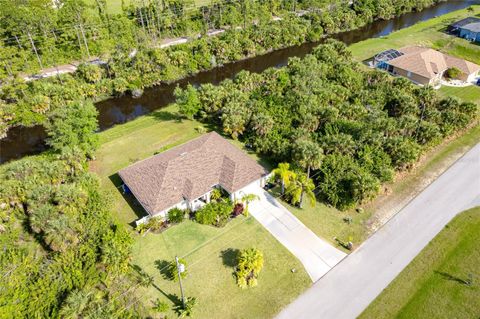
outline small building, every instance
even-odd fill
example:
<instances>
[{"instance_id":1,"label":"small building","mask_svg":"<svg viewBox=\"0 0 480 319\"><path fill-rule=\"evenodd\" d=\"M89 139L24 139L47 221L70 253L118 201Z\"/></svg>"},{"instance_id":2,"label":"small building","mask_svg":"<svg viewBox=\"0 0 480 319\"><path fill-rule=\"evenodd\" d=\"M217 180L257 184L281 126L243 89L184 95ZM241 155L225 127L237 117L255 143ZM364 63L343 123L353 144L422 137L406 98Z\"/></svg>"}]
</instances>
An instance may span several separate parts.
<instances>
[{"instance_id":1,"label":"small building","mask_svg":"<svg viewBox=\"0 0 480 319\"><path fill-rule=\"evenodd\" d=\"M254 184L264 187L268 175L268 171L242 151L215 132L211 132L174 148L136 163L119 171L119 175L127 187L150 216L165 216L171 208L189 209L193 212L210 201L210 194L214 188L220 188L229 193L231 200L243 196L242 190Z\"/></svg>"},{"instance_id":2,"label":"small building","mask_svg":"<svg viewBox=\"0 0 480 319\"><path fill-rule=\"evenodd\" d=\"M460 70L459 80L466 82L474 82L479 74L480 66L468 61L448 55L432 49L418 46L410 46L395 50L391 49L377 54L374 59L374 65L378 68L383 69L394 75L406 77L416 84L425 85L430 85L435 86L439 84L446 71L451 68L456 68Z\"/></svg>"},{"instance_id":3,"label":"small building","mask_svg":"<svg viewBox=\"0 0 480 319\"><path fill-rule=\"evenodd\" d=\"M447 29L448 32L457 36L468 40L474 42L480 43L480 18L474 17L468 17L468 18L461 20L450 25Z\"/></svg>"}]
</instances>

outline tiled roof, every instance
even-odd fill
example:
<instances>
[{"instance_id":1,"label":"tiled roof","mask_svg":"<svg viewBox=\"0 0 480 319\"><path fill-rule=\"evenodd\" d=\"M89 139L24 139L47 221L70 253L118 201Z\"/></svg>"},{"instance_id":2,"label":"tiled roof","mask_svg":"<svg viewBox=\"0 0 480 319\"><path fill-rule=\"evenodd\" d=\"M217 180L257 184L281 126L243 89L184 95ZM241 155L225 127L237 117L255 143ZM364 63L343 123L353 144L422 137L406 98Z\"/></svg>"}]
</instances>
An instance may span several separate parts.
<instances>
[{"instance_id":1,"label":"tiled roof","mask_svg":"<svg viewBox=\"0 0 480 319\"><path fill-rule=\"evenodd\" d=\"M447 55L433 49L416 46L412 46L399 49L404 55L387 62L391 65L403 69L430 79L452 67L456 67L464 73L469 75L480 70L480 66L468 61Z\"/></svg>"},{"instance_id":2,"label":"tiled roof","mask_svg":"<svg viewBox=\"0 0 480 319\"><path fill-rule=\"evenodd\" d=\"M148 213L155 214L180 202L184 199L191 200L195 199L210 191L212 187L219 184L226 190L231 193L236 191L256 180L268 173L264 168L242 151L215 132L211 132L191 141L134 164L120 171L119 175Z\"/></svg>"}]
</instances>

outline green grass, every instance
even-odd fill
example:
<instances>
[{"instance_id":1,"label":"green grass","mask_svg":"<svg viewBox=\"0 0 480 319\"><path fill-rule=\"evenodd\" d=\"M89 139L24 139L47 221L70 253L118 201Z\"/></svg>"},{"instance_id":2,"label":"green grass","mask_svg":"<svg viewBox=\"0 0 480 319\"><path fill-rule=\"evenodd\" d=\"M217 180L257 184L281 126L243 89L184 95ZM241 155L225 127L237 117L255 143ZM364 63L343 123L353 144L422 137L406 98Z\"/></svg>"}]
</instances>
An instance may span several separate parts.
<instances>
[{"instance_id":1,"label":"green grass","mask_svg":"<svg viewBox=\"0 0 480 319\"><path fill-rule=\"evenodd\" d=\"M469 42L460 38L446 34L444 30L450 23L469 16L480 14L480 5L472 6L474 13L470 12L466 9L457 11L426 21L418 23L413 26L395 32L385 37L370 39L351 45L350 48L357 59L362 61L370 58L382 51L388 49L412 45L421 45L431 47L449 54L464 58L473 62L480 64L480 46Z\"/></svg>"},{"instance_id":2,"label":"green grass","mask_svg":"<svg viewBox=\"0 0 480 319\"><path fill-rule=\"evenodd\" d=\"M107 11L112 14L117 14L122 12L122 0L107 0ZM196 6L206 5L206 4L210 3L211 0L196 0L194 1ZM96 0L86 0L85 2L90 5L94 5L96 9ZM125 5L129 6L128 5L133 2L135 3L135 1L129 0L124 0Z\"/></svg>"},{"instance_id":3,"label":"green grass","mask_svg":"<svg viewBox=\"0 0 480 319\"><path fill-rule=\"evenodd\" d=\"M463 213L450 222L400 274L364 312L359 318L365 319L374 318L478 318L480 313L478 306L480 298L480 251L477 246L480 239L480 206ZM468 278L471 273L473 280L473 284L469 286L459 282Z\"/></svg>"},{"instance_id":4,"label":"green grass","mask_svg":"<svg viewBox=\"0 0 480 319\"><path fill-rule=\"evenodd\" d=\"M180 121L178 117L175 104L162 109L124 124L119 125L100 133L100 146L96 154L96 160L91 163L91 169L101 177L102 187L112 196L114 203L114 209L118 212L116 216L121 223L128 224L145 214L142 208L132 196L123 196L116 188L121 184L117 172L121 169L142 159L153 156L155 152L163 151L177 145L181 144L201 135L195 128L204 126L196 121L186 120Z\"/></svg>"},{"instance_id":5,"label":"green grass","mask_svg":"<svg viewBox=\"0 0 480 319\"><path fill-rule=\"evenodd\" d=\"M446 97L450 96L459 98L459 99L464 101L478 103L476 104L480 105L480 86L471 86L463 87L457 88L459 87L454 87L442 86L439 91L439 95Z\"/></svg>"},{"instance_id":6,"label":"green grass","mask_svg":"<svg viewBox=\"0 0 480 319\"><path fill-rule=\"evenodd\" d=\"M203 225L188 221L174 226L160 234L148 234L144 237L138 236L134 246L132 263L138 265L145 271L155 277L154 286L149 288L140 288L137 292L145 300L154 300L158 298L173 307L177 302L180 295L179 284L165 278L156 265L157 260L164 264L173 260L176 255L185 257L188 275L183 282L186 296L196 297L198 302L194 318L271 318L295 298L312 283L299 261L277 241L253 218L240 216L221 229ZM259 277L257 287L244 290L236 286L233 270L235 255L238 250L255 246L264 253L264 268Z\"/></svg>"},{"instance_id":7,"label":"green grass","mask_svg":"<svg viewBox=\"0 0 480 319\"><path fill-rule=\"evenodd\" d=\"M318 201L315 206L311 206L306 200L302 208L291 205L285 201L280 200L282 204L300 220L304 224L318 236L329 242L334 246L347 252L344 248L338 245L334 238L337 238L345 242L350 240L354 243L361 243L367 235L366 231L365 222L372 215L365 213L357 213L353 210L343 212L333 207ZM270 191L277 198L281 197L280 192L280 187L276 187ZM343 219L346 217L352 217L352 222L348 224Z\"/></svg>"}]
</instances>

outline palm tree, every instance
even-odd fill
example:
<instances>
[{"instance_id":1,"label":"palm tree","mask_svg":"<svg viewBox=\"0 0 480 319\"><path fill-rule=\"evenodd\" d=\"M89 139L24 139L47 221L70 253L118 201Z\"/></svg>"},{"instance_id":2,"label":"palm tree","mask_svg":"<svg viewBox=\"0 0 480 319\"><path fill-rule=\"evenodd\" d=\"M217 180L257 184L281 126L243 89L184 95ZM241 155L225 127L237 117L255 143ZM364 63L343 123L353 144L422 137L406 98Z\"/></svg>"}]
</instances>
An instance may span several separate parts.
<instances>
[{"instance_id":1,"label":"palm tree","mask_svg":"<svg viewBox=\"0 0 480 319\"><path fill-rule=\"evenodd\" d=\"M83 290L75 290L69 293L69 294L63 303L59 313L62 318L82 318L82 313L88 305L90 301L90 297L91 293Z\"/></svg>"},{"instance_id":2,"label":"palm tree","mask_svg":"<svg viewBox=\"0 0 480 319\"><path fill-rule=\"evenodd\" d=\"M244 212L245 216L248 216L248 207L249 203L253 201L258 200L260 199L258 195L252 193L250 194L244 194L241 199L240 201L243 203L245 203L245 208Z\"/></svg>"},{"instance_id":3,"label":"palm tree","mask_svg":"<svg viewBox=\"0 0 480 319\"><path fill-rule=\"evenodd\" d=\"M308 178L306 174L301 173L297 175L297 176L289 186L287 189L287 195L291 198L291 202L294 206L298 204L301 209L302 207L304 195L306 195L308 200L309 200L312 207L315 206L316 202L315 195L313 191L316 188L312 180L313 179Z\"/></svg>"},{"instance_id":4,"label":"palm tree","mask_svg":"<svg viewBox=\"0 0 480 319\"><path fill-rule=\"evenodd\" d=\"M285 188L289 186L291 181L296 178L296 173L290 170L290 164L288 163L280 163L277 168L272 171L273 175L276 180L280 180L282 188L281 193L284 194L285 192Z\"/></svg>"},{"instance_id":5,"label":"palm tree","mask_svg":"<svg viewBox=\"0 0 480 319\"><path fill-rule=\"evenodd\" d=\"M319 145L319 144L309 139L300 139L296 144L294 148L293 156L300 166L307 170L307 178L309 178L311 169L317 169L321 166L323 158L323 149Z\"/></svg>"}]
</instances>

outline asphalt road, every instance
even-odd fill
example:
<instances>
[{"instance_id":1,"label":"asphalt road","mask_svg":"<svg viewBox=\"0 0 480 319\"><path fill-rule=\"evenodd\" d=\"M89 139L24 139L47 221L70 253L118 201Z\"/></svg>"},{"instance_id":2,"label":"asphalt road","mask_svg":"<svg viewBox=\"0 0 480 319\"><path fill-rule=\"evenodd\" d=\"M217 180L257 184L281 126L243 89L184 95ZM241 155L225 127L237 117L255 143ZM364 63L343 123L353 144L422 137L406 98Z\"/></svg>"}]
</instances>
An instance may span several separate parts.
<instances>
[{"instance_id":1,"label":"asphalt road","mask_svg":"<svg viewBox=\"0 0 480 319\"><path fill-rule=\"evenodd\" d=\"M307 291L280 313L276 318L306 318L345 319L356 318L435 236L455 215L469 208L480 205L480 144L477 145L456 162L445 172L356 250L333 268Z\"/></svg>"}]
</instances>

